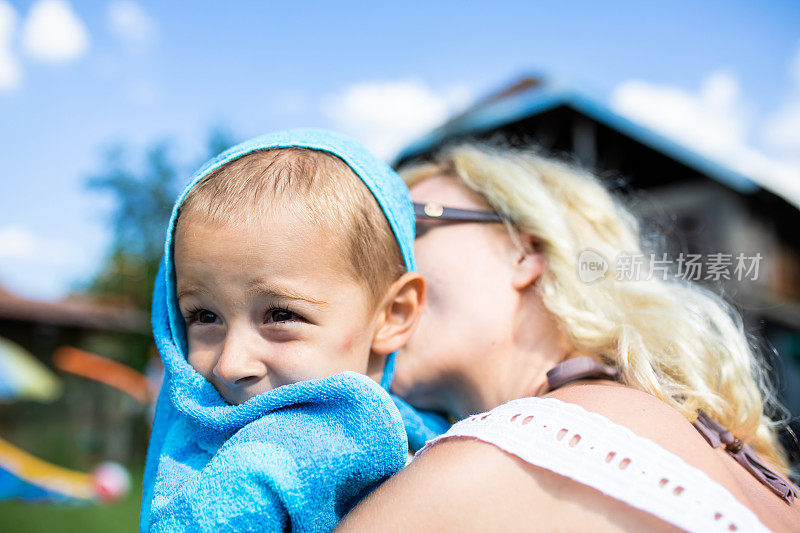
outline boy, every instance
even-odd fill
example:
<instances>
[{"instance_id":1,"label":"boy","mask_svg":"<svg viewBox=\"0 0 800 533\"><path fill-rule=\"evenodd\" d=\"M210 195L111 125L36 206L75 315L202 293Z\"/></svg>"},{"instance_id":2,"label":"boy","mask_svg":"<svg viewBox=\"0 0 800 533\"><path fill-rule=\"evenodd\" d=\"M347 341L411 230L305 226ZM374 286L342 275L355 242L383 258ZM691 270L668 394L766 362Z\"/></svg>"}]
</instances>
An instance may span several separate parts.
<instances>
[{"instance_id":1,"label":"boy","mask_svg":"<svg viewBox=\"0 0 800 533\"><path fill-rule=\"evenodd\" d=\"M316 130L296 130L269 135L234 147L198 171L174 208L153 301L154 334L165 365L165 380L158 403L145 472L141 527L142 531L330 530L355 503L405 464L407 443L400 406L407 425L421 427L420 420L404 403L397 406L376 381L388 389L394 352L407 341L419 316L424 298L424 280L413 271L413 213L405 187L397 175L348 138Z\"/></svg>"}]
</instances>

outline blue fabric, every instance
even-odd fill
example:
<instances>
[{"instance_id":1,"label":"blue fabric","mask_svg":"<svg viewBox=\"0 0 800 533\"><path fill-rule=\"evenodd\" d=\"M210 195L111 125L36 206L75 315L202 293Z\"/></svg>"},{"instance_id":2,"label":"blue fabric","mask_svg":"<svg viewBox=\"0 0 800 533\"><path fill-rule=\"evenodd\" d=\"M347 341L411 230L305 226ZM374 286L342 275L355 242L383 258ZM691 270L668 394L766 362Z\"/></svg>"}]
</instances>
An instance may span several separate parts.
<instances>
[{"instance_id":1,"label":"blue fabric","mask_svg":"<svg viewBox=\"0 0 800 533\"><path fill-rule=\"evenodd\" d=\"M394 402L400 413L403 420L408 440L409 447L414 453L422 448L426 442L446 432L452 425L447 417L437 412L416 409L402 399L394 395L391 395Z\"/></svg>"},{"instance_id":2,"label":"blue fabric","mask_svg":"<svg viewBox=\"0 0 800 533\"><path fill-rule=\"evenodd\" d=\"M261 137L238 145L210 161L194 174L173 208L153 297L152 320L155 341L164 363L165 375L156 410L146 462L140 531L277 531L290 527L294 531L329 531L343 515L365 495L404 465L409 441L418 449L425 441L448 429L443 417L418 412L398 398L389 395L395 353L387 361L381 385L358 373L345 372L326 378L282 386L237 405L229 405L206 379L186 362L186 336L184 322L177 305L173 256L173 238L179 207L188 191L204 176L232 160L254 151L279 147L302 147L330 152L345 161L365 183L380 204L399 243L407 270L413 270L414 215L407 189L397 175L358 144L340 135L319 130L291 130Z\"/></svg>"}]
</instances>

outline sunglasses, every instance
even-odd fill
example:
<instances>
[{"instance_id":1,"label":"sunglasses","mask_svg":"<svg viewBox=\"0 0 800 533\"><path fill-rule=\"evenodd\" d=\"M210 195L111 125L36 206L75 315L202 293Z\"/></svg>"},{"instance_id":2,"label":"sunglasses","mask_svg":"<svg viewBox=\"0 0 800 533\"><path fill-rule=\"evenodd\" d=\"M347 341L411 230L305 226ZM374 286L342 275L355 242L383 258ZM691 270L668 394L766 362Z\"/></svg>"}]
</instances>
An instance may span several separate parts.
<instances>
[{"instance_id":1,"label":"sunglasses","mask_svg":"<svg viewBox=\"0 0 800 533\"><path fill-rule=\"evenodd\" d=\"M416 238L420 237L429 230L433 226L425 222L442 222L446 223L475 222L483 223L490 222L502 222L505 220L498 214L491 211L472 210L448 207L442 205L434 202L423 203L413 203L416 221Z\"/></svg>"}]
</instances>

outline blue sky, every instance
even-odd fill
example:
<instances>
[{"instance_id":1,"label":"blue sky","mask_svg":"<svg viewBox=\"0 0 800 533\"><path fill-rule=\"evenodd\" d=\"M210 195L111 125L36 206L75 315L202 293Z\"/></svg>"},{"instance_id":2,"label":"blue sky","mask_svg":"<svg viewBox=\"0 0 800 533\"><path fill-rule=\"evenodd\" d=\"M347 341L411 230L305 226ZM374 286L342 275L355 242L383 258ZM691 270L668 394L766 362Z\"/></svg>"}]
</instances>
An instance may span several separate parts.
<instances>
[{"instance_id":1,"label":"blue sky","mask_svg":"<svg viewBox=\"0 0 800 533\"><path fill-rule=\"evenodd\" d=\"M99 266L109 235L106 220L108 201L85 188L86 178L100 169L105 148L120 142L135 152L161 139L172 140L177 161L198 162L210 127L221 124L239 139L286 127L317 126L346 130L385 157L462 106L526 73L540 73L594 95L622 113L651 126L800 200L800 2L749 2L533 2L279 2L14 1L0 0L0 216L0 284L18 293L39 298L58 298Z\"/></svg>"}]
</instances>

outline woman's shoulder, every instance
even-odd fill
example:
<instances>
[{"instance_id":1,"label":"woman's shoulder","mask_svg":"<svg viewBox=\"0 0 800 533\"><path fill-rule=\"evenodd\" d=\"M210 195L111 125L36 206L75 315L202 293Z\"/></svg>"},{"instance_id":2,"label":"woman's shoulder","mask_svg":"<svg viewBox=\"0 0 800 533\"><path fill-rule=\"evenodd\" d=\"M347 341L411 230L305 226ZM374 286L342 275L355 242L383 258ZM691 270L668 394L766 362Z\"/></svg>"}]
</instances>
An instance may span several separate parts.
<instances>
[{"instance_id":1,"label":"woman's shoulder","mask_svg":"<svg viewBox=\"0 0 800 533\"><path fill-rule=\"evenodd\" d=\"M519 470L551 487L560 487L571 493L592 494L591 488L601 496L615 499L602 505L624 516L633 517L642 511L685 529L733 527L757 530L763 527L743 502L748 501L731 473L716 454L682 415L666 404L647 394L611 384L575 384L546 398L521 398L457 423L449 432L431 442L418 453L418 461L452 439L473 439L471 444L462 443L448 446L463 461L474 461L468 454L481 454L483 464L490 463L489 456L512 456L525 465ZM431 465L448 459L439 452ZM509 472L503 472L499 479L514 479ZM561 504L554 502L548 508L551 512ZM482 448L475 440L493 446ZM576 483L585 487L578 490Z\"/></svg>"},{"instance_id":2,"label":"woman's shoulder","mask_svg":"<svg viewBox=\"0 0 800 533\"><path fill-rule=\"evenodd\" d=\"M538 434L556 431L556 440L561 441L568 433L573 447L584 437L589 433L605 434L614 438L641 437L686 460L691 465L704 470L719 469L719 476L724 477L726 473L724 467L717 464L717 455L699 433L683 415L666 403L645 392L608 381L594 380L574 383L556 390L541 397L528 397L516 399L495 408L490 411L469 417L462 422L466 425L500 420L501 432L508 433L511 428L529 425ZM534 419L539 422L531 424Z\"/></svg>"},{"instance_id":3,"label":"woman's shoulder","mask_svg":"<svg viewBox=\"0 0 800 533\"><path fill-rule=\"evenodd\" d=\"M613 382L586 381L559 388L542 398L552 398L571 405L578 406L588 412L600 415L612 422L630 430L636 435L652 441L664 449L682 458L689 464L710 473L718 481L733 481L726 469L719 461L716 453L683 415L666 403L648 393ZM565 415L569 408L565 406Z\"/></svg>"},{"instance_id":4,"label":"woman's shoulder","mask_svg":"<svg viewBox=\"0 0 800 533\"><path fill-rule=\"evenodd\" d=\"M433 531L450 530L497 530L520 531L538 530L583 531L590 528L597 531L672 531L676 529L647 512L635 509L589 486L531 464L484 441L467 438L447 438L438 442L368 496L343 521L336 531L359 531L372 529Z\"/></svg>"},{"instance_id":5,"label":"woman's shoulder","mask_svg":"<svg viewBox=\"0 0 800 533\"><path fill-rule=\"evenodd\" d=\"M787 530L787 524L796 524L800 516L800 505L788 505L771 492L722 449L713 449L683 415L666 403L645 392L613 383L584 382L573 386L556 390L546 396L583 408L590 412L598 414L611 421L654 443L664 450L680 458L684 463L701 471L735 497L737 501L753 510L765 524L774 530Z\"/></svg>"},{"instance_id":6,"label":"woman's shoulder","mask_svg":"<svg viewBox=\"0 0 800 533\"><path fill-rule=\"evenodd\" d=\"M637 392L606 390L618 387L595 386L556 397L519 399L459 422L444 435L428 443L411 464L370 495L343 524L348 527L382 524L388 508L401 508L389 525L427 530L458 527L527 530L534 525L540 529L585 530L668 530L677 526L687 529L727 530L731 527L755 530L764 529L753 514L700 469L689 466L675 453L670 453L636 431L649 432L646 417L661 418L667 426L678 425L675 415ZM600 413L586 408L606 402ZM594 395L591 403L580 398L587 394Z\"/></svg>"}]
</instances>

